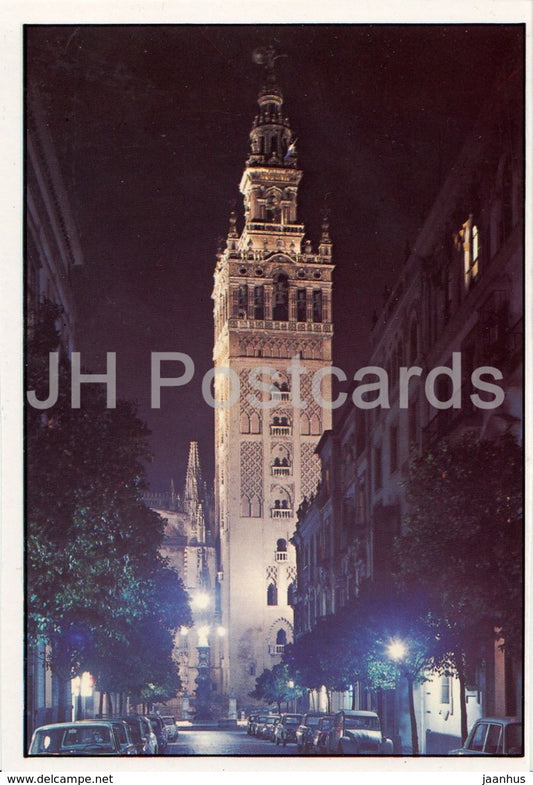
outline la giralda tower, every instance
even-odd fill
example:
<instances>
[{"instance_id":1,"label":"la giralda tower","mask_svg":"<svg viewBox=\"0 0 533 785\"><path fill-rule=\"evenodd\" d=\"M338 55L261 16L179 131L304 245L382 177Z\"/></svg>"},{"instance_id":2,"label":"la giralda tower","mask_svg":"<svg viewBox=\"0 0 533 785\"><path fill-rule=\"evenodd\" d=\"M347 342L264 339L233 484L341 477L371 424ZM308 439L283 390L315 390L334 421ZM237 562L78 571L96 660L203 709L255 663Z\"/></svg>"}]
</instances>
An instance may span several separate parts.
<instances>
[{"instance_id":1,"label":"la giralda tower","mask_svg":"<svg viewBox=\"0 0 533 785\"><path fill-rule=\"evenodd\" d=\"M283 109L283 97L274 73L274 51L266 48L255 59L264 65L264 83L258 95L259 108L250 133L250 150L239 186L244 200L244 226L240 232L236 214L232 212L225 248L219 249L214 277L214 324L215 399L221 404L215 409L216 513L219 527L221 624L225 633L220 651L223 693L237 698L237 709L254 704L249 695L262 671L279 663L284 649L293 639L293 600L297 583L295 552L290 541L295 529L297 509L303 499L315 493L320 469L315 449L322 433L331 427L331 377L326 373L320 381L320 370L331 365L333 327L331 310L332 248L326 219L317 251L312 248L297 212L298 190L303 173L298 167L295 138Z\"/></svg>"}]
</instances>

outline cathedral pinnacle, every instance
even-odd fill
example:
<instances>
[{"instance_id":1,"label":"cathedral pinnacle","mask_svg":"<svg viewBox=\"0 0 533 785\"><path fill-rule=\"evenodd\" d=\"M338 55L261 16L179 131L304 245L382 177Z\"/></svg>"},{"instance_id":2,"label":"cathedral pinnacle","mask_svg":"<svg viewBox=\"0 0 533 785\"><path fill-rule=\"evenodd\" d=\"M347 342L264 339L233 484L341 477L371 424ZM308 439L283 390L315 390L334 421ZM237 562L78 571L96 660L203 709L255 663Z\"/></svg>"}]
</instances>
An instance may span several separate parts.
<instances>
[{"instance_id":1,"label":"cathedral pinnacle","mask_svg":"<svg viewBox=\"0 0 533 785\"><path fill-rule=\"evenodd\" d=\"M185 485L184 502L187 512L194 518L198 506L202 501L202 491L203 487L198 448L198 443L192 440L190 443Z\"/></svg>"}]
</instances>

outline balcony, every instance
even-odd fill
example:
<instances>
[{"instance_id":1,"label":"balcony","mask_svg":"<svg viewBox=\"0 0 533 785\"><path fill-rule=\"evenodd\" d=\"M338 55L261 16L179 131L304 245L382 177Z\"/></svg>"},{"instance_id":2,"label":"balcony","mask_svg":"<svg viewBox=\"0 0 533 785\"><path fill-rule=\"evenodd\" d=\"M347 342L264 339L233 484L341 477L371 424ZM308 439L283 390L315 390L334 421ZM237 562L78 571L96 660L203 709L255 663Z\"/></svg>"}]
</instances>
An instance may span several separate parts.
<instances>
[{"instance_id":1,"label":"balcony","mask_svg":"<svg viewBox=\"0 0 533 785\"><path fill-rule=\"evenodd\" d=\"M303 224L285 224L265 222L249 222L246 227L247 231L256 232L280 233L291 234L304 234L304 228Z\"/></svg>"},{"instance_id":2,"label":"balcony","mask_svg":"<svg viewBox=\"0 0 533 785\"><path fill-rule=\"evenodd\" d=\"M286 508L271 508L271 518L279 518L288 519L293 517L293 510Z\"/></svg>"},{"instance_id":3,"label":"balcony","mask_svg":"<svg viewBox=\"0 0 533 785\"><path fill-rule=\"evenodd\" d=\"M288 425L270 425L270 434L273 436L292 436L292 426Z\"/></svg>"},{"instance_id":4,"label":"balcony","mask_svg":"<svg viewBox=\"0 0 533 785\"><path fill-rule=\"evenodd\" d=\"M285 645L283 644L269 644L268 650L270 655L280 655L284 653Z\"/></svg>"},{"instance_id":5,"label":"balcony","mask_svg":"<svg viewBox=\"0 0 533 785\"><path fill-rule=\"evenodd\" d=\"M271 466L271 472L272 476L290 476L292 472L292 468L289 466Z\"/></svg>"},{"instance_id":6,"label":"balcony","mask_svg":"<svg viewBox=\"0 0 533 785\"><path fill-rule=\"evenodd\" d=\"M283 401L290 401L290 392L286 391L272 390L271 393L271 400L276 402Z\"/></svg>"},{"instance_id":7,"label":"balcony","mask_svg":"<svg viewBox=\"0 0 533 785\"><path fill-rule=\"evenodd\" d=\"M275 554L275 561L278 562L283 562L287 561L287 552L285 551L277 551Z\"/></svg>"}]
</instances>

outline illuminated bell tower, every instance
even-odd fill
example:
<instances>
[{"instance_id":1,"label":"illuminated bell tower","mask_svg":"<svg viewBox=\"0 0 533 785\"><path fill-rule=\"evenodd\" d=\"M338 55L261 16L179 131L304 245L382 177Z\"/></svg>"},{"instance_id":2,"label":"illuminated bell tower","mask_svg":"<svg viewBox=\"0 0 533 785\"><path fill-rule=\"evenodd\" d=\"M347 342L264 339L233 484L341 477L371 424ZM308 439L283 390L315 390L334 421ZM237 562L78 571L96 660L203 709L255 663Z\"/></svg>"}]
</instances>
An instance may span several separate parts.
<instances>
[{"instance_id":1,"label":"illuminated bell tower","mask_svg":"<svg viewBox=\"0 0 533 785\"><path fill-rule=\"evenodd\" d=\"M290 540L295 530L297 509L303 498L315 493L319 477L319 461L314 451L323 431L331 427L331 411L323 401L331 400L330 377L327 373L318 385L319 395L311 389L315 372L330 366L333 330L331 310L332 250L327 220L323 224L318 252L314 252L297 215L297 196L302 173L297 164L296 143L288 120L283 114L283 96L275 78L273 49L261 50L256 61L265 65L265 80L258 98L259 109L250 134L250 151L239 187L244 199L244 227L239 233L236 213L231 214L226 246L218 251L214 280L215 361L215 397L222 405L215 409L215 490L220 552L220 581L222 624L226 630L224 658L224 692L237 698L238 708L254 704L249 695L262 671L280 662L284 647L293 638L293 612L291 599L296 586L296 559ZM250 374L255 372L263 385L259 392Z\"/></svg>"}]
</instances>

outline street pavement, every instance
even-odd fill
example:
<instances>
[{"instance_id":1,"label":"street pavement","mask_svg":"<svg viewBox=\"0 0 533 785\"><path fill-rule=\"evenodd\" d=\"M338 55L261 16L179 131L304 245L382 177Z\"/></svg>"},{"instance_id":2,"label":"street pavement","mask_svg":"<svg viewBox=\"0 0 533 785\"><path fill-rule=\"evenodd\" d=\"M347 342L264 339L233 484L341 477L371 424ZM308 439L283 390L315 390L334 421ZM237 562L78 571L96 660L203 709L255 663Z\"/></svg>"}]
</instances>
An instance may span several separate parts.
<instances>
[{"instance_id":1,"label":"street pavement","mask_svg":"<svg viewBox=\"0 0 533 785\"><path fill-rule=\"evenodd\" d=\"M248 735L244 729L230 730L208 729L210 730L180 729L178 740L168 746L164 754L168 756L292 756L299 755L296 744L289 744L285 747L281 746L276 746L274 742L258 739Z\"/></svg>"}]
</instances>

